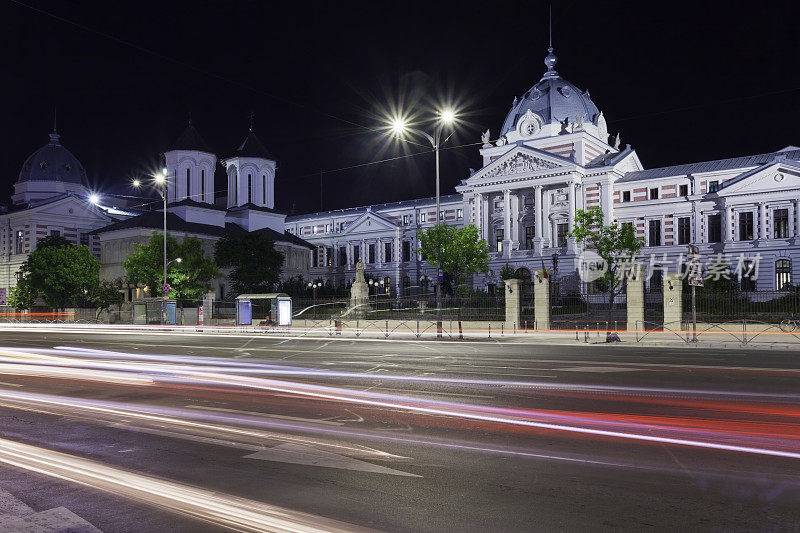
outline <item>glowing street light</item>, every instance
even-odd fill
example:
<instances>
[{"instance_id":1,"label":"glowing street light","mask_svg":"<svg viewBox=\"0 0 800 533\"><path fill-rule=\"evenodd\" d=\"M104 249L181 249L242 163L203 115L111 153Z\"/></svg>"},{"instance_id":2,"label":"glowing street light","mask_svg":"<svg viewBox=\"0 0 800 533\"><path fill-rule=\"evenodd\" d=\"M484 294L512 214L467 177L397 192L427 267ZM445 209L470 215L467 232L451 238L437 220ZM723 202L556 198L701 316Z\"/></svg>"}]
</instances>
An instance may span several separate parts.
<instances>
[{"instance_id":1,"label":"glowing street light","mask_svg":"<svg viewBox=\"0 0 800 533\"><path fill-rule=\"evenodd\" d=\"M94 193L92 193L89 197L89 199L90 203L94 205L98 205L100 201L100 198L98 194Z\"/></svg>"},{"instance_id":2,"label":"glowing street light","mask_svg":"<svg viewBox=\"0 0 800 533\"><path fill-rule=\"evenodd\" d=\"M455 125L457 118L455 111L450 106L437 111L437 117L432 134L419 130L413 130L424 136L431 144L435 153L436 185L436 224L442 223L440 205L440 164L439 151L441 144L449 139L452 133L442 140L442 135L445 127ZM437 256L437 277L436 290L437 312L437 337L441 339L443 335L442 320L442 301L441 288L442 274L440 266L441 259ZM410 129L402 117L396 116L390 122L391 131L399 138Z\"/></svg>"},{"instance_id":3,"label":"glowing street light","mask_svg":"<svg viewBox=\"0 0 800 533\"><path fill-rule=\"evenodd\" d=\"M141 185L141 184L140 180L136 179L135 178L132 182L132 185L133 187L138 189Z\"/></svg>"}]
</instances>

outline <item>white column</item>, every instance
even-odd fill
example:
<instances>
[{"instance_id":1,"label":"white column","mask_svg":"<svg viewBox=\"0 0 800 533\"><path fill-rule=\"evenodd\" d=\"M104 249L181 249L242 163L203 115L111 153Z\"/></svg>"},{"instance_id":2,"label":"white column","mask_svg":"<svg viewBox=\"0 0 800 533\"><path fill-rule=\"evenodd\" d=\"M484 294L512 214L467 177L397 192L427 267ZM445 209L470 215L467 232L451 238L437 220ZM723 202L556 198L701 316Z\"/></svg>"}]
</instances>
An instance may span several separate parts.
<instances>
[{"instance_id":1,"label":"white column","mask_svg":"<svg viewBox=\"0 0 800 533\"><path fill-rule=\"evenodd\" d=\"M522 194L513 194L511 197L511 234L512 248L519 248L520 234L520 229L519 217L521 209L520 207L522 198Z\"/></svg>"},{"instance_id":2,"label":"white column","mask_svg":"<svg viewBox=\"0 0 800 533\"><path fill-rule=\"evenodd\" d=\"M600 183L600 193L601 208L603 212L603 225L609 225L613 219L613 213L611 187L610 183Z\"/></svg>"},{"instance_id":3,"label":"white column","mask_svg":"<svg viewBox=\"0 0 800 533\"><path fill-rule=\"evenodd\" d=\"M383 266L383 242L381 239L377 239L375 246L376 246L376 261L379 268Z\"/></svg>"},{"instance_id":4,"label":"white column","mask_svg":"<svg viewBox=\"0 0 800 533\"><path fill-rule=\"evenodd\" d=\"M568 184L568 218L568 230L572 231L576 212L575 205L575 183L572 182Z\"/></svg>"},{"instance_id":5,"label":"white column","mask_svg":"<svg viewBox=\"0 0 800 533\"><path fill-rule=\"evenodd\" d=\"M536 239L542 239L542 217L543 213L542 198L542 185L538 185L534 187L535 195L534 201L535 201L534 233Z\"/></svg>"},{"instance_id":6,"label":"white column","mask_svg":"<svg viewBox=\"0 0 800 533\"><path fill-rule=\"evenodd\" d=\"M790 203L788 207L788 212L787 214L788 222L787 237L795 237L795 225L794 227L795 213L794 204Z\"/></svg>"},{"instance_id":7,"label":"white column","mask_svg":"<svg viewBox=\"0 0 800 533\"><path fill-rule=\"evenodd\" d=\"M766 223L767 219L766 206L765 202L761 202L758 204L759 210L759 239L763 240L767 239Z\"/></svg>"},{"instance_id":8,"label":"white column","mask_svg":"<svg viewBox=\"0 0 800 533\"><path fill-rule=\"evenodd\" d=\"M504 197L503 222L504 233L503 246L503 255L506 257L510 257L511 251L511 213L510 190L507 189L503 191Z\"/></svg>"},{"instance_id":9,"label":"white column","mask_svg":"<svg viewBox=\"0 0 800 533\"><path fill-rule=\"evenodd\" d=\"M794 235L796 236L800 235L800 199L795 200L794 208L795 228Z\"/></svg>"},{"instance_id":10,"label":"white column","mask_svg":"<svg viewBox=\"0 0 800 533\"><path fill-rule=\"evenodd\" d=\"M724 233L725 231L723 242L731 242L734 238L734 233L733 229L734 225L734 214L732 206L727 206L724 213L723 228Z\"/></svg>"}]
</instances>

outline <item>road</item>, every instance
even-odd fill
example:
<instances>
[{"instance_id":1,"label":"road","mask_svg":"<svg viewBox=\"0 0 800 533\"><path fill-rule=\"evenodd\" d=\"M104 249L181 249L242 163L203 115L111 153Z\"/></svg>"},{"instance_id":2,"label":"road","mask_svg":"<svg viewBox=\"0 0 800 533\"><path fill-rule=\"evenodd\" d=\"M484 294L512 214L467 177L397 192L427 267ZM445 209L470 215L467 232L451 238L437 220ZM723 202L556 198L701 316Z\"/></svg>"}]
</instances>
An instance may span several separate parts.
<instances>
[{"instance_id":1,"label":"road","mask_svg":"<svg viewBox=\"0 0 800 533\"><path fill-rule=\"evenodd\" d=\"M800 357L796 353L593 345L545 345L528 341L435 342L127 332L72 332L43 328L0 332L0 514L12 499L40 512L62 507L103 532L180 531L352 531L485 531L800 530Z\"/></svg>"}]
</instances>

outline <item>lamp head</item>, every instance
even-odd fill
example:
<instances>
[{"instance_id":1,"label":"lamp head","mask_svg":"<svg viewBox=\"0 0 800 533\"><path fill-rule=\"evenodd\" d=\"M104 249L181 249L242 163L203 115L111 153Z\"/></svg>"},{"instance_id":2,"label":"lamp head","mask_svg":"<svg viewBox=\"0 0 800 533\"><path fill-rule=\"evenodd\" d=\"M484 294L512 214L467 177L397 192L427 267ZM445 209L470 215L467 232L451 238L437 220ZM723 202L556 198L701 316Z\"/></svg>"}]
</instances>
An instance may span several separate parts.
<instances>
[{"instance_id":1,"label":"lamp head","mask_svg":"<svg viewBox=\"0 0 800 533\"><path fill-rule=\"evenodd\" d=\"M90 204L97 205L99 204L100 198L98 194L94 193L92 193L89 197Z\"/></svg>"}]
</instances>

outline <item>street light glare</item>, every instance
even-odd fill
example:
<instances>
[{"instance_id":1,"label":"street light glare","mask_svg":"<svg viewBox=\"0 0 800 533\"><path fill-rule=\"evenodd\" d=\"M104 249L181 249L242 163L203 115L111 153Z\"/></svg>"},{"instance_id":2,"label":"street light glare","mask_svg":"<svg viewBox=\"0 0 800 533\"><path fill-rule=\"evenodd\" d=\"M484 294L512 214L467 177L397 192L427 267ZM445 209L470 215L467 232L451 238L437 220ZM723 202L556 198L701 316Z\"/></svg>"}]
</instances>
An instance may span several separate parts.
<instances>
[{"instance_id":1,"label":"street light glare","mask_svg":"<svg viewBox=\"0 0 800 533\"><path fill-rule=\"evenodd\" d=\"M136 179L135 178L132 182L133 187L137 188L141 186L141 184L140 180Z\"/></svg>"},{"instance_id":2,"label":"street light glare","mask_svg":"<svg viewBox=\"0 0 800 533\"><path fill-rule=\"evenodd\" d=\"M163 174L157 174L155 177L155 182L160 185L164 183L165 181L165 175Z\"/></svg>"},{"instance_id":3,"label":"street light glare","mask_svg":"<svg viewBox=\"0 0 800 533\"><path fill-rule=\"evenodd\" d=\"M445 109L440 112L440 119L445 123L449 124L455 122L455 112L451 109Z\"/></svg>"},{"instance_id":4,"label":"street light glare","mask_svg":"<svg viewBox=\"0 0 800 533\"><path fill-rule=\"evenodd\" d=\"M182 262L182 258L178 257L175 261L178 263L181 263Z\"/></svg>"},{"instance_id":5,"label":"street light glare","mask_svg":"<svg viewBox=\"0 0 800 533\"><path fill-rule=\"evenodd\" d=\"M394 134L400 135L404 133L406 129L406 125L405 120L399 117L397 117L392 120L391 125L392 130Z\"/></svg>"},{"instance_id":6,"label":"street light glare","mask_svg":"<svg viewBox=\"0 0 800 533\"><path fill-rule=\"evenodd\" d=\"M89 197L89 201L94 205L98 205L100 199L99 195L92 193Z\"/></svg>"}]
</instances>

